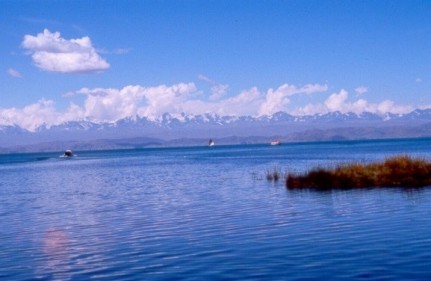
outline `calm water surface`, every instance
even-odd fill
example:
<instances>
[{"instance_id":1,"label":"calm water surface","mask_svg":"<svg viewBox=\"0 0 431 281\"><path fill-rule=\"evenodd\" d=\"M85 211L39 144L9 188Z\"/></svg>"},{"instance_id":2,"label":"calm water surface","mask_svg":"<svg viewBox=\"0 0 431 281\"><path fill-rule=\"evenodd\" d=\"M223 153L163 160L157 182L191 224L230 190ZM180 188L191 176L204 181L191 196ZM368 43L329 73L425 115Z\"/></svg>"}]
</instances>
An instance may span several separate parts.
<instances>
[{"instance_id":1,"label":"calm water surface","mask_svg":"<svg viewBox=\"0 0 431 281\"><path fill-rule=\"evenodd\" d=\"M280 183L266 182L265 175L267 170L302 172L316 166L330 166L351 161L366 162L382 159L400 153L431 159L431 139L401 140L287 144L275 147L262 145L168 148L98 152L76 152L78 156L68 159L61 158L58 153L0 155L0 280L331 280L431 280L431 189L372 189L324 192L306 191L289 191Z\"/></svg>"}]
</instances>

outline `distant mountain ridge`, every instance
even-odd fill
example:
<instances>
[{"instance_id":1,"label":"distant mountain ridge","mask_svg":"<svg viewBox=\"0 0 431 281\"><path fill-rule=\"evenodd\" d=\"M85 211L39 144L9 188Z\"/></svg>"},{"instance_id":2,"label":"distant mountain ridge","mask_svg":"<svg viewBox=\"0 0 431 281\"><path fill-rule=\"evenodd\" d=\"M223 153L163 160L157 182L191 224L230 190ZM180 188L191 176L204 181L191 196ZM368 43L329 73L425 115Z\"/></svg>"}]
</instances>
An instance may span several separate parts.
<instances>
[{"instance_id":1,"label":"distant mountain ridge","mask_svg":"<svg viewBox=\"0 0 431 281\"><path fill-rule=\"evenodd\" d=\"M279 112L269 116L254 117L250 116L222 116L214 114L192 115L174 115L166 113L156 120L141 117L125 118L112 123L107 122L73 121L51 126L45 124L39 127L33 132L24 129L16 125L0 125L0 152L49 150L49 146L56 151L57 146L74 145L83 149L95 149L128 148L148 146L197 145L210 138L219 139L218 143L255 143L267 141L271 138L276 137L286 141L304 141L346 139L357 139L417 137L426 137L431 136L431 109L425 110L416 110L404 115L391 114L379 115L371 113L364 113L360 114L335 112L319 115L296 116L283 112Z\"/></svg>"}]
</instances>

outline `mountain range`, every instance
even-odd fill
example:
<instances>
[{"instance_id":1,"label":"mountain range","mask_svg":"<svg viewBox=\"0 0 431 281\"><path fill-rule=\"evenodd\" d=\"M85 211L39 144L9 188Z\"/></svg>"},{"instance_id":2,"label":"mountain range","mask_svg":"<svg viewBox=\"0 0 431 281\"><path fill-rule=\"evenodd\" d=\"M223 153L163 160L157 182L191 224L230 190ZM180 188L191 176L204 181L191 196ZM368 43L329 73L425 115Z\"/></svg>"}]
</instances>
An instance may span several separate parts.
<instances>
[{"instance_id":1,"label":"mountain range","mask_svg":"<svg viewBox=\"0 0 431 281\"><path fill-rule=\"evenodd\" d=\"M335 112L319 115L296 116L283 112L279 112L270 116L253 117L249 116L220 116L215 114L193 115L174 115L167 113L156 120L152 120L142 117L131 117L112 122L91 122L86 120L69 122L51 126L46 124L39 126L35 131L29 131L16 125L0 125L0 153L63 150L67 148L78 150L117 149L123 149L153 146L173 146L206 145L210 137L219 144L264 143L276 138L284 142L371 139L419 137L431 137L431 109L413 111L404 115L390 114L381 115L370 113L364 113L360 114Z\"/></svg>"}]
</instances>

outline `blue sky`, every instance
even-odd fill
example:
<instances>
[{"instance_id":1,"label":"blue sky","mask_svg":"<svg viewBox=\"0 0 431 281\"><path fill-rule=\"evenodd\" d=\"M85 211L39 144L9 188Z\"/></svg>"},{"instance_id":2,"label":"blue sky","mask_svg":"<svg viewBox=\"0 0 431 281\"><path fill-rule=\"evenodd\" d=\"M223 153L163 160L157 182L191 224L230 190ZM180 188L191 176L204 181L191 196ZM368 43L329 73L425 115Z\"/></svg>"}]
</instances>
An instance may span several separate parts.
<instances>
[{"instance_id":1,"label":"blue sky","mask_svg":"<svg viewBox=\"0 0 431 281\"><path fill-rule=\"evenodd\" d=\"M401 1L253 1L127 1L82 1L43 0L37 1L0 0L0 85L0 125L15 124L31 129L43 123L50 124L73 120L113 121L130 116L144 116L155 119L164 112L193 114L210 113L230 115L270 115L278 111L284 111L294 114L315 114L336 111L361 113L365 111L383 114L390 112L402 114L418 108L431 108L431 1Z\"/></svg>"}]
</instances>

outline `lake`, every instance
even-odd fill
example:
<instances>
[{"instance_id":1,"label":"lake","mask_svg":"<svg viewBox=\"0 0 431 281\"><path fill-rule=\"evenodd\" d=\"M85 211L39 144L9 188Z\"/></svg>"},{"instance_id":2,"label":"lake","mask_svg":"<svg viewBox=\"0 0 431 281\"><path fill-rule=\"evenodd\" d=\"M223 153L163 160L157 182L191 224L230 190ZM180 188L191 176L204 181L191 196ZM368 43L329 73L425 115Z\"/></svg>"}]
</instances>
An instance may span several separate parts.
<instances>
[{"instance_id":1,"label":"lake","mask_svg":"<svg viewBox=\"0 0 431 281\"><path fill-rule=\"evenodd\" d=\"M431 160L431 139L407 139L401 140L351 141L303 143L285 143L279 146L257 145L169 148L151 148L116 151L75 151L76 156L71 158L60 157L61 153L0 154L0 280L371 280L431 280L431 188L411 189L392 188L337 190L324 192L305 190L287 190L282 180L276 183L267 181L265 175L268 170L301 173L317 166L328 167L353 161L367 163L402 153Z\"/></svg>"}]
</instances>

